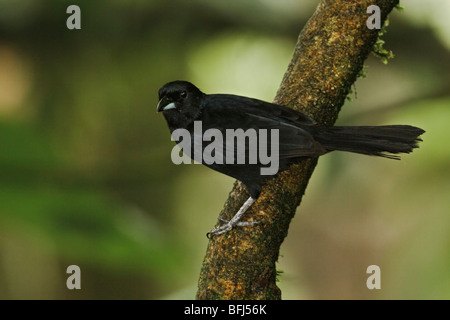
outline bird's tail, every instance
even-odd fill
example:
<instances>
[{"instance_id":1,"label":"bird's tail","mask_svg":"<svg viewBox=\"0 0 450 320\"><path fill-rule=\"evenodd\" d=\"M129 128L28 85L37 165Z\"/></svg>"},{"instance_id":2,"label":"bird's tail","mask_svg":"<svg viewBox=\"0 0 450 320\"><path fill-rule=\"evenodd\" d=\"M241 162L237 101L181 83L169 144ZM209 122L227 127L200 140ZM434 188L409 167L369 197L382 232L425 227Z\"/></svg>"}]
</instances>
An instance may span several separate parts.
<instances>
[{"instance_id":1,"label":"bird's tail","mask_svg":"<svg viewBox=\"0 0 450 320\"><path fill-rule=\"evenodd\" d=\"M418 147L418 142L423 141L418 137L426 131L416 127L407 125L389 125L385 126L338 126L326 128L315 133L314 138L328 151L332 151L337 150L384 157L394 159L401 159L397 154L402 153L411 153L413 149Z\"/></svg>"}]
</instances>

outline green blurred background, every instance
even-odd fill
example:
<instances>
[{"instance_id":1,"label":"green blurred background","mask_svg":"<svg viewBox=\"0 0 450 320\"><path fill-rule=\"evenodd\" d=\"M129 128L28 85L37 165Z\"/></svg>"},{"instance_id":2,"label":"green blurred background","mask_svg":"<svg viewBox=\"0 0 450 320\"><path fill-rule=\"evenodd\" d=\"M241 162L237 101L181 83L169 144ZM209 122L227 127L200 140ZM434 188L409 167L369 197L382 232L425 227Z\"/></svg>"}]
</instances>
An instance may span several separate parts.
<instances>
[{"instance_id":1,"label":"green blurred background","mask_svg":"<svg viewBox=\"0 0 450 320\"><path fill-rule=\"evenodd\" d=\"M207 244L206 232L212 228L233 183L232 179L200 166L175 166L169 158L173 146L164 118L156 113L157 89L166 82L177 79L190 80L207 93L234 93L272 101L288 64L299 32L313 12L319 1L273 0L210 0L170 1L116 0L112 1L0 0L0 299L190 299L195 296L198 275ZM279 283L284 299L413 299L450 298L450 149L448 145L450 112L450 2L446 0L411 0L403 2L404 10L391 13L385 48L393 50L395 57L386 65L373 55L366 61L365 78L359 78L337 121L341 125L412 124L426 129L420 149L398 161L341 153L330 154L321 158L282 248L278 267L282 272ZM81 30L68 30L66 9L72 3L81 7ZM73 263L81 268L81 290L68 290L66 268ZM381 267L381 290L368 290L366 268L373 264Z\"/></svg>"}]
</instances>

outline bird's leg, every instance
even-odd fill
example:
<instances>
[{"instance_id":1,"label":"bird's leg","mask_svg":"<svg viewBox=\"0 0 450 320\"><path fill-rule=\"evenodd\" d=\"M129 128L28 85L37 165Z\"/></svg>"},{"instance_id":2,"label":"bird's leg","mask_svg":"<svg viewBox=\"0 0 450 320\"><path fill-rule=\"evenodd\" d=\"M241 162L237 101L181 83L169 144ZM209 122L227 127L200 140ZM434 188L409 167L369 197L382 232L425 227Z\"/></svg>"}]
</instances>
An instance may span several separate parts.
<instances>
[{"instance_id":1,"label":"bird's leg","mask_svg":"<svg viewBox=\"0 0 450 320\"><path fill-rule=\"evenodd\" d=\"M207 237L210 238L213 236L219 235L231 230L234 226L247 226L259 223L255 221L240 222L239 219L240 220L242 216L247 210L255 201L255 199L251 197L249 197L246 201L241 207L231 220L227 221L226 222L225 220L226 224L214 229L207 233ZM219 218L221 221L225 221L223 219Z\"/></svg>"}]
</instances>

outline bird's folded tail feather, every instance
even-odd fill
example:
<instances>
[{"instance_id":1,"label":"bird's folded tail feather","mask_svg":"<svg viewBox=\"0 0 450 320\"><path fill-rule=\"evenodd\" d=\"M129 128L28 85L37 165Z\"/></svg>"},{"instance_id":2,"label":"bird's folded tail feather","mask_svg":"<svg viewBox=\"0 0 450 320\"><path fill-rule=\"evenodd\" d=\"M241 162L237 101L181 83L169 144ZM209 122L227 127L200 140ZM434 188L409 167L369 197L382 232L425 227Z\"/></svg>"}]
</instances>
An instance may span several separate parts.
<instances>
[{"instance_id":1,"label":"bird's folded tail feather","mask_svg":"<svg viewBox=\"0 0 450 320\"><path fill-rule=\"evenodd\" d=\"M426 131L416 127L407 125L387 125L385 126L336 126L323 129L315 133L314 137L328 152L336 150L384 157L394 159L401 159L397 154L402 153L410 153L413 149L418 147L418 142L423 141L418 137Z\"/></svg>"}]
</instances>

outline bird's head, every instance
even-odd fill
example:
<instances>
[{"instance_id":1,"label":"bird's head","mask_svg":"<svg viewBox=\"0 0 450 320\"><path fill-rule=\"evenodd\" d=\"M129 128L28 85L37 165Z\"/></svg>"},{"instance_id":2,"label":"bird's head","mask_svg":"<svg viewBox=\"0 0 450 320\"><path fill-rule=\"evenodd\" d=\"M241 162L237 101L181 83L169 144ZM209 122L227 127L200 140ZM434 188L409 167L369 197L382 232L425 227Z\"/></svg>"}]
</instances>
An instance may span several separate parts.
<instances>
[{"instance_id":1,"label":"bird's head","mask_svg":"<svg viewBox=\"0 0 450 320\"><path fill-rule=\"evenodd\" d=\"M189 82L185 81L174 81L166 84L159 89L159 102L157 108L157 112L162 112L168 123L170 128L184 128L189 124L197 119L201 112L201 100L204 95L196 86Z\"/></svg>"}]
</instances>

